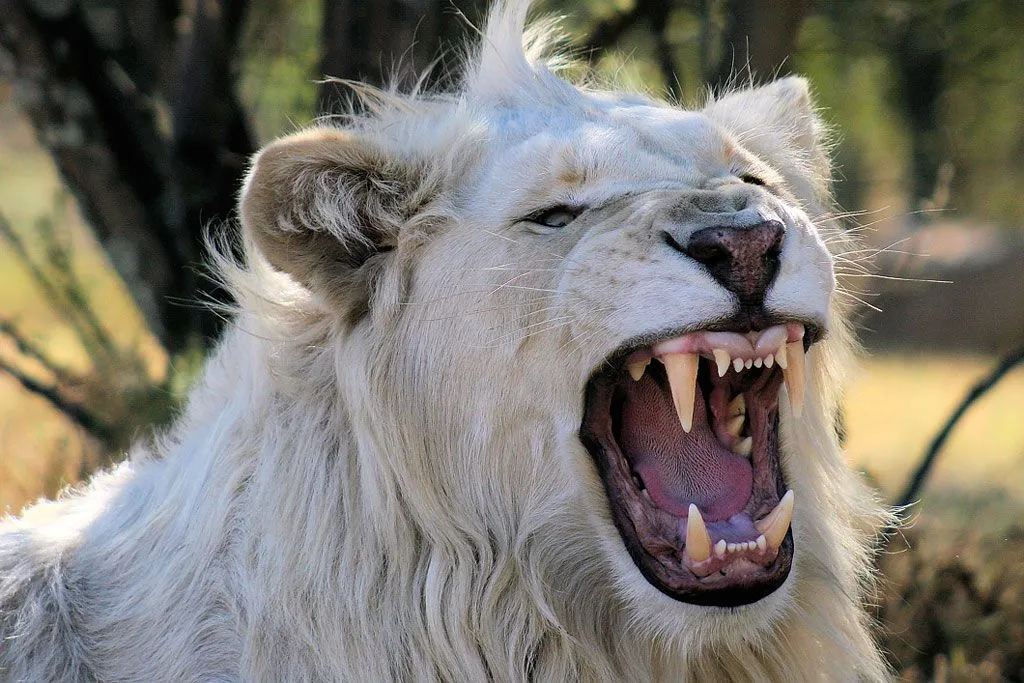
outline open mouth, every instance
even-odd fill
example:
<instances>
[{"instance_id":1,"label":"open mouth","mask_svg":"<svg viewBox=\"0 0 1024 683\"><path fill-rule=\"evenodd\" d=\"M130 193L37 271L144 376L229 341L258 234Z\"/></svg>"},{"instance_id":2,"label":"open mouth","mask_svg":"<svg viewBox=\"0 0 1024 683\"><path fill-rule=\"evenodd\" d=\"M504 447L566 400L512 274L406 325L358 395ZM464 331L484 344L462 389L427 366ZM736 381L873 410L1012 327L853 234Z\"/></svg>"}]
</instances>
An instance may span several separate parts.
<instances>
[{"instance_id":1,"label":"open mouth","mask_svg":"<svg viewBox=\"0 0 1024 683\"><path fill-rule=\"evenodd\" d=\"M757 601L777 589L790 573L794 550L791 523L795 493L788 489L780 463L778 431L778 395L785 383L794 415L799 417L804 402L804 351L818 334L796 322L745 332L697 331L617 353L588 383L581 439L595 459L610 502L612 517L634 562L652 585L675 599L700 605L735 606Z\"/></svg>"}]
</instances>

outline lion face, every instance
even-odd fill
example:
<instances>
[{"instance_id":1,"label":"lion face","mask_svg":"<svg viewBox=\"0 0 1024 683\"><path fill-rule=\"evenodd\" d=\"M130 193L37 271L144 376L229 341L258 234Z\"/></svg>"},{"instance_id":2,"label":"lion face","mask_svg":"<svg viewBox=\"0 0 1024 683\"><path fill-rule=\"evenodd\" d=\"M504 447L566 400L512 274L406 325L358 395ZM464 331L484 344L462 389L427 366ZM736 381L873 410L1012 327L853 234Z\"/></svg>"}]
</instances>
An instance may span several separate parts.
<instances>
[{"instance_id":1,"label":"lion face","mask_svg":"<svg viewBox=\"0 0 1024 683\"><path fill-rule=\"evenodd\" d=\"M790 522L800 503L800 483L787 466L786 424L800 419L805 404L814 403L806 357L829 332L834 281L831 257L812 221L828 172L805 81L793 78L727 96L698 111L685 111L633 97L587 93L556 82L557 99L534 97L518 102L424 103L420 111L352 130L318 129L277 142L260 154L241 205L246 228L270 263L304 285L345 330L346 362L366 366L372 389L358 398L374 423L364 442L376 444L372 463L397 482L418 482L408 504L430 525L446 515L498 537L550 525L567 535L560 572L585 563L591 575L605 573L630 601L644 598L644 584L679 602L705 607L732 607L758 602L784 585L802 545Z\"/></svg>"}]
</instances>

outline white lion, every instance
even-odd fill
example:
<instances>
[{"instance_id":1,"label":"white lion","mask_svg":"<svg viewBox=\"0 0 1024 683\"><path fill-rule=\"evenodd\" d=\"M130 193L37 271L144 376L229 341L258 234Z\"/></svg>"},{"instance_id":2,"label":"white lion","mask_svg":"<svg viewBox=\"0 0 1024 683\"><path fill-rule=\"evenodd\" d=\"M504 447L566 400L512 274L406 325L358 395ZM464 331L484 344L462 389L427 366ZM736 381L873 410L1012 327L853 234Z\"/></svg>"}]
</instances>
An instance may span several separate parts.
<instances>
[{"instance_id":1,"label":"white lion","mask_svg":"<svg viewBox=\"0 0 1024 683\"><path fill-rule=\"evenodd\" d=\"M829 172L821 128L802 78L729 93L697 111L561 80L543 45L550 31L523 31L525 6L499 5L457 93L402 95L366 90L367 112L339 126L323 125L272 143L257 156L240 199L246 264L219 259L240 309L174 430L82 489L37 505L0 526L0 676L12 681L763 680L882 680L890 674L873 643L861 601L869 575L871 531L886 518L868 489L844 466L833 429L840 370L852 344L837 303L833 259L818 223L826 215Z\"/></svg>"}]
</instances>

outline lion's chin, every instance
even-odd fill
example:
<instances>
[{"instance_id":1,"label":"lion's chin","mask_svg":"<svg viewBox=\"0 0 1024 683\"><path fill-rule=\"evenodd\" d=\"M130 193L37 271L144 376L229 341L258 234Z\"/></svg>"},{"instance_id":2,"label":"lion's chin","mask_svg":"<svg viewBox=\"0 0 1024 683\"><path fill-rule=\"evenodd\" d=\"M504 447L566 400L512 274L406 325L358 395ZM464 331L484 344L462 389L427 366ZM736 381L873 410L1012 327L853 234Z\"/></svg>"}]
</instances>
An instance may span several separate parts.
<instances>
[{"instance_id":1,"label":"lion's chin","mask_svg":"<svg viewBox=\"0 0 1024 683\"><path fill-rule=\"evenodd\" d=\"M752 603L772 593L788 578L795 546L790 528L795 494L787 488L779 457L778 396L785 381L794 415L802 409L805 349L818 337L818 331L793 322L759 330L690 332L640 347L635 345L613 355L589 381L586 390L586 409L579 436L595 460L606 490L614 522L634 563L653 586L676 600L698 605L730 607Z\"/></svg>"}]
</instances>

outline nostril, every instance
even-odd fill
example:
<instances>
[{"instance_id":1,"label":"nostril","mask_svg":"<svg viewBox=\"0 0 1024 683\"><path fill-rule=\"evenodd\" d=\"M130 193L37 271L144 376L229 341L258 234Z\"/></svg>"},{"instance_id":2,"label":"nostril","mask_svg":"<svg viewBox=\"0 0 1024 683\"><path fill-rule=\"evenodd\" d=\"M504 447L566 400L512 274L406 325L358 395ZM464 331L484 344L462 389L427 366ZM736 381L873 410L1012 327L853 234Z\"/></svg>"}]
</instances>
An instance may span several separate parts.
<instances>
[{"instance_id":1,"label":"nostril","mask_svg":"<svg viewBox=\"0 0 1024 683\"><path fill-rule=\"evenodd\" d=\"M692 258L706 265L712 265L728 261L731 257L729 250L720 244L696 243L692 243L683 251Z\"/></svg>"},{"instance_id":2,"label":"nostril","mask_svg":"<svg viewBox=\"0 0 1024 683\"><path fill-rule=\"evenodd\" d=\"M721 263L731 258L731 251L728 245L728 235L726 229L718 228L709 228L697 232L692 235L686 247L682 251L692 258L706 265Z\"/></svg>"}]
</instances>

